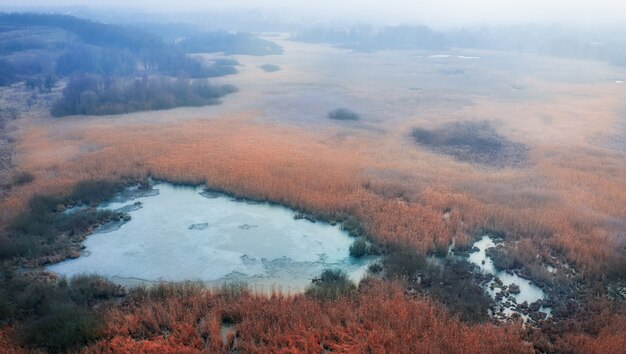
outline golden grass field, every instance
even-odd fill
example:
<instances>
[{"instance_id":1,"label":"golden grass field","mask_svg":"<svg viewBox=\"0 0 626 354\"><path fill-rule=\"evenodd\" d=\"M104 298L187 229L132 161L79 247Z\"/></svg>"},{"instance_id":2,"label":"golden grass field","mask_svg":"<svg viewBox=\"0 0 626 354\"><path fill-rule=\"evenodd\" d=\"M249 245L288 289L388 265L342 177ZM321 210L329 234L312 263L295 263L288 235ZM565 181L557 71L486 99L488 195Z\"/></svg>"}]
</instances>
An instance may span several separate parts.
<instances>
[{"instance_id":1,"label":"golden grass field","mask_svg":"<svg viewBox=\"0 0 626 354\"><path fill-rule=\"evenodd\" d=\"M545 270L546 263L558 268L573 267L588 280L616 276L626 268L626 85L615 82L626 77L626 71L603 63L489 51L452 51L449 58L429 57L435 53L417 51L358 53L323 46L279 40L286 54L267 57L237 56L241 73L214 81L236 84L241 91L225 98L222 105L112 116L52 118L42 110L33 110L9 126L14 141L16 170L35 174L35 182L12 188L0 203L0 223L5 225L24 209L32 195L68 192L77 181L88 179L139 179L148 176L183 182L196 182L237 195L269 200L332 219L356 219L372 240L384 245L409 246L425 253L450 244L468 244L475 233L483 229L503 231L512 254L521 260L534 279L548 281L553 275ZM175 289L165 297L132 298L119 307L105 308L104 339L82 349L86 352L188 352L230 350L234 334L223 343L220 326L224 316L241 316L239 346L241 350L294 352L331 349L341 352L408 350L407 341L427 352L529 352L534 347L566 352L618 352L623 346L623 312L615 313L601 301L589 305L599 310L583 324L557 325L543 332L508 324L468 325L448 316L441 306L429 298L408 296L398 284L371 280L358 297L337 299L331 306L303 296L245 294L233 300L226 294L194 289ZM419 147L410 136L413 128L435 129L451 122L488 122L501 137L528 147L527 159L521 166L503 168L469 163ZM328 120L325 114L340 106L360 112L362 120L354 122ZM0 330L0 348L18 351L11 338L11 327ZM258 66L269 63L279 65L282 70L266 74ZM165 327L170 336L161 336Z\"/></svg>"},{"instance_id":2,"label":"golden grass field","mask_svg":"<svg viewBox=\"0 0 626 354\"><path fill-rule=\"evenodd\" d=\"M244 65L238 75L220 79L239 85L241 92L225 99L222 106L138 113L119 116L65 118L35 117L18 120L16 158L18 169L36 174L35 183L16 189L1 203L4 222L21 210L31 194L64 191L80 179L154 176L179 181L206 181L208 185L238 194L269 199L312 212L358 217L373 238L386 242L403 242L426 251L440 243L467 242L467 232L487 227L509 232L512 239L525 240L526 250L545 258L551 253L563 252L567 260L584 272L604 273L624 260L623 228L626 217L626 157L622 151L607 148L602 141L623 133L618 130L626 96L626 87L611 79L626 74L621 70L600 63L486 52L477 54L481 59L430 58L419 53L352 53L347 51L284 41L286 55L266 58L237 57ZM420 148L409 138L412 127L434 127L451 121L490 121L499 134L529 147L529 160L523 167L496 169L461 162ZM330 121L324 116L331 108L344 105L361 112L364 118L357 123ZM436 72L442 67L462 68L466 74L460 78ZM278 63L283 70L266 74L257 67L264 62ZM452 209L450 219L442 217L447 207Z\"/></svg>"}]
</instances>

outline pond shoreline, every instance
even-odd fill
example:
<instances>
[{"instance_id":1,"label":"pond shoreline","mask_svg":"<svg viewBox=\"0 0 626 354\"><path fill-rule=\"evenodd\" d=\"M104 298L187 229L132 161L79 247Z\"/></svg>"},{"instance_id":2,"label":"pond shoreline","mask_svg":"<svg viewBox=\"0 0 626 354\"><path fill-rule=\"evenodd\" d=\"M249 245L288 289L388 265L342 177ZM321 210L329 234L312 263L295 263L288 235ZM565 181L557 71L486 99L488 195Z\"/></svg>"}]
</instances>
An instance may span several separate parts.
<instances>
[{"instance_id":1,"label":"pond shoreline","mask_svg":"<svg viewBox=\"0 0 626 354\"><path fill-rule=\"evenodd\" d=\"M86 247L83 257L51 265L47 269L70 276L78 272L99 274L111 279L146 279L152 282L198 280L210 283L219 279L250 282L252 286L272 286L274 282L292 292L297 289L303 291L324 268L345 269L358 283L372 258L351 259L348 254L348 248L353 241L346 232L328 223L317 223L311 217L303 218L300 213L277 204L265 202L250 202L212 191L208 194L206 188L175 185L165 182L155 182L150 189L141 189L137 186L127 188L108 201L101 204L98 209L126 213L123 222L108 223L96 229L83 243ZM275 252L284 247L297 247L282 256ZM341 250L350 262L339 261L337 250ZM262 239L248 238L255 234L264 235ZM335 250L332 245L340 241L341 246ZM103 255L98 247L102 248L109 254ZM194 269L203 271L194 276ZM246 218L238 221L239 213ZM287 238L275 244L282 236ZM145 268L149 263L154 261L153 265ZM137 237L138 245L132 242ZM295 272L286 270L294 267ZM296 237L298 232L306 233ZM284 285L279 279L286 279ZM320 237L326 241L316 241ZM242 252L240 256L232 252ZM311 279L302 281L303 277Z\"/></svg>"},{"instance_id":2,"label":"pond shoreline","mask_svg":"<svg viewBox=\"0 0 626 354\"><path fill-rule=\"evenodd\" d=\"M318 218L316 214L308 213L292 208L287 205L258 198L246 198L237 193L230 193L224 189L208 187L204 181L197 183L189 183L171 182L168 180L148 177L137 183L137 179L124 182L118 182L125 188L139 185L138 189L151 190L151 184L165 183L184 188L189 187L198 188L202 186L204 197L211 198L222 196L228 197L235 201L241 201L253 205L260 205L277 206L292 209L295 213L294 218L297 219L303 218L311 222L319 221L323 222L327 220ZM363 234L360 224L353 219L349 218L342 221L333 221L327 222L331 225L340 224L343 230L348 231L351 236L362 236ZM389 249L389 245L382 245L371 242L376 248L377 255L388 255L393 254L393 250ZM74 259L74 256L56 259L52 262L46 262L46 266L57 264L63 260ZM495 239L504 240L505 238L503 234L495 231L491 233ZM549 293L552 293L552 289L547 285L539 283L542 288ZM80 237L84 238L93 235L95 230L93 230ZM455 250L455 254L460 255L464 254L463 249ZM136 210L143 206L134 206L126 211ZM380 271L371 274L371 276L377 277ZM125 222L121 221L119 226L123 226ZM144 192L146 195L155 192ZM465 252L468 256L471 251ZM479 233L471 233L475 236ZM383 278L389 278L383 274ZM36 270L31 267L30 271ZM508 318L503 320L509 321Z\"/></svg>"}]
</instances>

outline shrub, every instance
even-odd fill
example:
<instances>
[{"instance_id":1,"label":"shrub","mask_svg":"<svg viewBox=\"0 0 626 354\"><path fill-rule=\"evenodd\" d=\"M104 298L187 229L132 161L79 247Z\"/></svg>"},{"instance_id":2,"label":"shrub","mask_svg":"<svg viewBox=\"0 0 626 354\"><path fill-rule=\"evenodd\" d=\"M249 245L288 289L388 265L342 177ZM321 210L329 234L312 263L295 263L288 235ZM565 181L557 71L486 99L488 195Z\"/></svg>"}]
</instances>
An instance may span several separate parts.
<instances>
[{"instance_id":1,"label":"shrub","mask_svg":"<svg viewBox=\"0 0 626 354\"><path fill-rule=\"evenodd\" d=\"M34 181L35 177L34 175L28 172L24 171L16 174L13 179L12 182L13 185L18 186L28 184Z\"/></svg>"},{"instance_id":2,"label":"shrub","mask_svg":"<svg viewBox=\"0 0 626 354\"><path fill-rule=\"evenodd\" d=\"M11 224L10 230L23 236L40 236L44 237L51 236L55 236L64 233L71 235L76 235L87 231L93 225L97 223L114 217L118 213L108 210L92 210L94 209L81 210L75 213L69 214L60 213L55 211L54 206L63 203L58 203L51 207L44 208L48 206L47 201L42 201L29 211L18 216Z\"/></svg>"},{"instance_id":3,"label":"shrub","mask_svg":"<svg viewBox=\"0 0 626 354\"><path fill-rule=\"evenodd\" d=\"M97 204L112 197L122 186L117 183L106 181L84 181L77 184L70 195L65 197L36 195L30 199L27 210L15 218L9 226L10 235L0 237L0 243L3 247L0 253L0 259L7 259L22 256L32 259L55 254L64 254L79 240L79 236L90 230L92 226L119 216L119 213L107 210L87 209L68 214L59 211L58 208L64 208L65 204L78 202L90 205Z\"/></svg>"},{"instance_id":4,"label":"shrub","mask_svg":"<svg viewBox=\"0 0 626 354\"><path fill-rule=\"evenodd\" d=\"M50 304L49 311L44 315L34 320L23 324L19 331L23 343L28 346L38 348L44 348L51 352L66 352L84 345L96 339L99 320L95 314L90 310L73 304L60 303Z\"/></svg>"},{"instance_id":5,"label":"shrub","mask_svg":"<svg viewBox=\"0 0 626 354\"><path fill-rule=\"evenodd\" d=\"M12 237L8 235L0 235L0 260L10 259L14 257L23 256L29 254L39 253L39 247L36 242L32 241L31 238L23 236L19 237Z\"/></svg>"},{"instance_id":6,"label":"shrub","mask_svg":"<svg viewBox=\"0 0 626 354\"><path fill-rule=\"evenodd\" d=\"M484 290L479 284L479 280L475 277L470 264L466 261L446 261L443 267L431 266L425 268L422 273L421 287L434 298L445 304L448 310L454 315L458 315L460 319L466 322L481 322L488 319L488 309L492 302L491 298L486 294Z\"/></svg>"},{"instance_id":7,"label":"shrub","mask_svg":"<svg viewBox=\"0 0 626 354\"><path fill-rule=\"evenodd\" d=\"M337 120L344 120L355 121L360 119L360 115L346 108L339 108L332 111L328 114L328 118L330 119Z\"/></svg>"},{"instance_id":8,"label":"shrub","mask_svg":"<svg viewBox=\"0 0 626 354\"><path fill-rule=\"evenodd\" d=\"M413 249L408 247L398 247L385 256L383 260L384 268L386 269L388 276L403 278L411 280L416 279L420 270L425 269L427 264L425 257Z\"/></svg>"},{"instance_id":9,"label":"shrub","mask_svg":"<svg viewBox=\"0 0 626 354\"><path fill-rule=\"evenodd\" d=\"M341 229L348 232L350 236L355 237L357 237L364 233L363 232L361 225L357 219L353 218L349 218L344 221L343 221L341 225Z\"/></svg>"},{"instance_id":10,"label":"shrub","mask_svg":"<svg viewBox=\"0 0 626 354\"><path fill-rule=\"evenodd\" d=\"M274 72L281 70L281 69L279 66L271 64L265 64L260 66L260 68L264 71L269 73Z\"/></svg>"},{"instance_id":11,"label":"shrub","mask_svg":"<svg viewBox=\"0 0 626 354\"><path fill-rule=\"evenodd\" d=\"M72 300L77 303L83 305L90 305L96 302L113 298L122 294L122 288L99 276L89 275L80 275L72 278L68 291Z\"/></svg>"},{"instance_id":12,"label":"shrub","mask_svg":"<svg viewBox=\"0 0 626 354\"><path fill-rule=\"evenodd\" d=\"M114 194L122 190L122 184L105 180L86 180L78 182L75 186L69 198L74 201L81 202L85 204L101 203L113 197Z\"/></svg>"},{"instance_id":13,"label":"shrub","mask_svg":"<svg viewBox=\"0 0 626 354\"><path fill-rule=\"evenodd\" d=\"M374 274L378 274L382 272L384 268L383 267L380 263L373 263L369 265L368 270L370 273Z\"/></svg>"},{"instance_id":14,"label":"shrub","mask_svg":"<svg viewBox=\"0 0 626 354\"><path fill-rule=\"evenodd\" d=\"M228 298L236 298L250 293L250 289L247 283L242 281L238 281L234 282L231 282L224 284L220 287L220 293L224 296Z\"/></svg>"},{"instance_id":15,"label":"shrub","mask_svg":"<svg viewBox=\"0 0 626 354\"><path fill-rule=\"evenodd\" d=\"M512 166L517 166L526 161L528 148L524 145L510 140L497 134L495 128L488 122L457 122L449 124L437 129L431 130L420 128L413 129L411 135L416 143L434 152L452 156L460 161L480 164L497 167Z\"/></svg>"},{"instance_id":16,"label":"shrub","mask_svg":"<svg viewBox=\"0 0 626 354\"><path fill-rule=\"evenodd\" d=\"M94 276L81 276L73 278L69 284L63 277L57 282L51 281L48 277L38 273L18 273L3 267L0 279L0 323L18 323L15 327L17 336L25 346L40 349L44 349L48 352L66 352L77 348L97 339L101 322L100 317L91 306L98 302L111 299L121 294L119 286L113 284L102 278Z\"/></svg>"},{"instance_id":17,"label":"shrub","mask_svg":"<svg viewBox=\"0 0 626 354\"><path fill-rule=\"evenodd\" d=\"M434 249L435 255L438 257L446 257L448 254L449 245L447 243L441 242L435 242Z\"/></svg>"},{"instance_id":18,"label":"shrub","mask_svg":"<svg viewBox=\"0 0 626 354\"><path fill-rule=\"evenodd\" d=\"M319 300L332 300L355 291L357 286L349 279L346 273L340 270L327 269L323 271L318 279L314 279L312 286L307 289L306 294Z\"/></svg>"},{"instance_id":19,"label":"shrub","mask_svg":"<svg viewBox=\"0 0 626 354\"><path fill-rule=\"evenodd\" d=\"M350 256L357 258L363 257L363 256L367 255L370 251L370 246L367 241L363 238L362 237L358 237L349 248L349 252Z\"/></svg>"}]
</instances>

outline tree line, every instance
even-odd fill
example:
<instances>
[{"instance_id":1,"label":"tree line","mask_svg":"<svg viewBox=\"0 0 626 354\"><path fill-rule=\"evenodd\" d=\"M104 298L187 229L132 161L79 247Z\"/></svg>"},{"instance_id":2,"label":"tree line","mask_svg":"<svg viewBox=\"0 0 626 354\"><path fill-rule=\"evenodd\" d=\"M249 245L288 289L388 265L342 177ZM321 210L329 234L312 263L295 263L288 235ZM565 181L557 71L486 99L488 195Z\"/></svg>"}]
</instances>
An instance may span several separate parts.
<instances>
[{"instance_id":1,"label":"tree line","mask_svg":"<svg viewBox=\"0 0 626 354\"><path fill-rule=\"evenodd\" d=\"M227 54L241 54L262 55L282 53L282 48L274 43L246 33L234 33L222 31L208 32L193 31L187 34L185 39L177 42L167 41L158 35L133 27L100 23L67 15L24 13L0 13L0 24L3 28L3 33L0 37L0 85L7 85L35 77L43 78L50 75L64 77L79 74L93 74L111 76L121 76L162 75L191 78L203 78L223 76L237 73L237 62L233 60L207 61L188 53L207 52L223 52ZM27 34L18 36L10 35L18 32Z\"/></svg>"},{"instance_id":2,"label":"tree line","mask_svg":"<svg viewBox=\"0 0 626 354\"><path fill-rule=\"evenodd\" d=\"M327 27L319 26L308 28L297 33L292 37L296 40L315 43L332 43L342 47L357 50L407 50L411 49L444 50L452 48L472 48L496 50L531 52L553 56L604 61L615 65L626 66L626 42L624 32L617 30L595 31L581 31L554 25L544 26L540 25L483 27L470 27L446 31L437 31L425 26L411 26L407 25L376 27L369 25L356 25L349 27Z\"/></svg>"},{"instance_id":3,"label":"tree line","mask_svg":"<svg viewBox=\"0 0 626 354\"><path fill-rule=\"evenodd\" d=\"M128 79L103 76L81 74L72 77L64 90L61 98L55 102L51 110L52 115L59 117L70 115L99 115L118 114L141 111L166 109L183 106L198 106L220 104L220 98L237 90L233 85L213 85L204 81L179 78L175 79L163 77L151 77L145 76L139 79Z\"/></svg>"}]
</instances>

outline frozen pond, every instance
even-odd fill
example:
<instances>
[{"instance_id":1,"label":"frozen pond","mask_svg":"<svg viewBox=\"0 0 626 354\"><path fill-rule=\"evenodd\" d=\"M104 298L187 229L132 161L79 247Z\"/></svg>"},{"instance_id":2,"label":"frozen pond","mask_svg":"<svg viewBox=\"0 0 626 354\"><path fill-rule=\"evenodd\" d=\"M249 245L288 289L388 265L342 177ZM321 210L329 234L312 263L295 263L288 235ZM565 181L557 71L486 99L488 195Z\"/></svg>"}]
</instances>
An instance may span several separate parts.
<instances>
[{"instance_id":1,"label":"frozen pond","mask_svg":"<svg viewBox=\"0 0 626 354\"><path fill-rule=\"evenodd\" d=\"M119 227L102 227L84 241L85 249L81 257L52 265L47 269L69 277L78 274L99 274L124 285L151 282L194 280L214 284L235 281L246 281L252 288L265 291L275 286L285 291L303 291L326 267L343 269L355 282L362 278L371 259L355 259L349 256L349 248L353 241L340 227L318 222L294 219L295 211L280 206L242 201L220 194L204 193L202 188L182 187L162 183L156 185L151 193L137 193L130 189L130 198L119 198L101 208L126 211L133 218Z\"/></svg>"},{"instance_id":2,"label":"frozen pond","mask_svg":"<svg viewBox=\"0 0 626 354\"><path fill-rule=\"evenodd\" d=\"M505 271L498 271L495 267L491 258L486 255L486 249L497 246L490 237L485 235L473 245L479 250L469 255L469 262L476 264L485 273L491 274L496 277L487 283L486 289L491 297L498 300L498 293L502 292L501 287L496 284L495 279L500 279L503 285L509 289L507 297L500 295L501 300L497 301L502 305L504 314L511 315L516 304L521 304L525 302L530 305L538 300L543 300L545 297L543 290L535 285L530 281L521 277L514 273L509 273ZM519 287L519 293L514 293L510 291L510 287L513 283ZM541 307L540 311L549 315L551 311L547 308ZM512 303L511 306L505 306L507 302ZM516 301L509 300L512 296Z\"/></svg>"}]
</instances>

